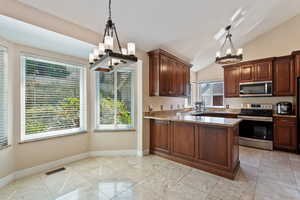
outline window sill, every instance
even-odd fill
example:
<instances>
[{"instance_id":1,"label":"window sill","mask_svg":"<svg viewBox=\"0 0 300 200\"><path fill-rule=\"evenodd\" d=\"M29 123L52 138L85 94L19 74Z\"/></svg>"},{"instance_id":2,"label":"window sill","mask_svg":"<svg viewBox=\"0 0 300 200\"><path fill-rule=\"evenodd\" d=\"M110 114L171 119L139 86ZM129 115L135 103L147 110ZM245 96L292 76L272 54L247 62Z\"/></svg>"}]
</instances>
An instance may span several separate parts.
<instances>
[{"instance_id":1,"label":"window sill","mask_svg":"<svg viewBox=\"0 0 300 200\"><path fill-rule=\"evenodd\" d=\"M30 139L20 141L19 144L24 144L28 143L41 141L53 139L63 137L73 136L77 135L86 134L89 132L86 130L82 130L84 131L81 131L69 133L59 135L51 136L44 137L40 138Z\"/></svg>"},{"instance_id":2,"label":"window sill","mask_svg":"<svg viewBox=\"0 0 300 200\"><path fill-rule=\"evenodd\" d=\"M95 129L94 131L95 133L99 132L100 133L115 132L124 132L122 133L128 132L133 133L131 132L136 132L136 129L132 129L134 128L130 129Z\"/></svg>"}]
</instances>

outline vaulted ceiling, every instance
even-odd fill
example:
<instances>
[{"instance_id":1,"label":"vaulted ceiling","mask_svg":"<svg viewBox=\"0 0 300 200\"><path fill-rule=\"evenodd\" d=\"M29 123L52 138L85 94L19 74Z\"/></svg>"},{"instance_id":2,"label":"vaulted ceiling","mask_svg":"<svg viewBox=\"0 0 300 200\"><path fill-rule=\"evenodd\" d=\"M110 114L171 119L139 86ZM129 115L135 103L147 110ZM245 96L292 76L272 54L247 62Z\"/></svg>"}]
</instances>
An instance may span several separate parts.
<instances>
[{"instance_id":1,"label":"vaulted ceiling","mask_svg":"<svg viewBox=\"0 0 300 200\"><path fill-rule=\"evenodd\" d=\"M196 70L206 66L214 61L214 56L220 45L220 41L214 40L214 35L223 27L230 23L230 19L238 9L244 10L244 20L233 31L233 38L237 45L242 45L252 40L261 34L268 31L296 15L300 13L300 0L228 0L224 1L216 0L150 0L112 0L112 15L118 29L119 35L122 41L134 41L139 49L147 51L160 47L170 51L180 57L193 63ZM18 0L23 3L64 19L102 34L108 14L107 10L108 4L108 0L53 0L49 1L33 0Z\"/></svg>"}]
</instances>

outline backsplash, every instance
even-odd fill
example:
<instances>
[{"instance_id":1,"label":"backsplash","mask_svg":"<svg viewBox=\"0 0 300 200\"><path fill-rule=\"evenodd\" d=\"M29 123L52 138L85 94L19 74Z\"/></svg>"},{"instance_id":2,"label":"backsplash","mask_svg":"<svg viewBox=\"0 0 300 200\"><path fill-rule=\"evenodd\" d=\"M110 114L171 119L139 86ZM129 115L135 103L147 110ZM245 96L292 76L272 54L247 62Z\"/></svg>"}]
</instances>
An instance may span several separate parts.
<instances>
[{"instance_id":1,"label":"backsplash","mask_svg":"<svg viewBox=\"0 0 300 200\"><path fill-rule=\"evenodd\" d=\"M249 98L226 98L224 99L224 103L225 107L227 104L232 109L240 109L243 103L244 104L273 104L275 110L275 105L279 102L285 101L290 102L295 106L295 101L294 97L251 97Z\"/></svg>"}]
</instances>

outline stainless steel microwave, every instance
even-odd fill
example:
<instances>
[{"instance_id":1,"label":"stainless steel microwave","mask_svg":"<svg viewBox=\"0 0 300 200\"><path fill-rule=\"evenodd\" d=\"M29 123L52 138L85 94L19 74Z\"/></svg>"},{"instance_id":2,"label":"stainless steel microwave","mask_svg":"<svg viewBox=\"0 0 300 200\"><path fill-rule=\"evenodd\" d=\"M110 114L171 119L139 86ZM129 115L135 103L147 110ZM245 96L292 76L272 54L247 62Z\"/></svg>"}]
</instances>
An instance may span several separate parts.
<instances>
[{"instance_id":1,"label":"stainless steel microwave","mask_svg":"<svg viewBox=\"0 0 300 200\"><path fill-rule=\"evenodd\" d=\"M240 83L240 97L259 97L268 96L272 96L272 81L268 81L266 82L256 82L244 83Z\"/></svg>"}]
</instances>

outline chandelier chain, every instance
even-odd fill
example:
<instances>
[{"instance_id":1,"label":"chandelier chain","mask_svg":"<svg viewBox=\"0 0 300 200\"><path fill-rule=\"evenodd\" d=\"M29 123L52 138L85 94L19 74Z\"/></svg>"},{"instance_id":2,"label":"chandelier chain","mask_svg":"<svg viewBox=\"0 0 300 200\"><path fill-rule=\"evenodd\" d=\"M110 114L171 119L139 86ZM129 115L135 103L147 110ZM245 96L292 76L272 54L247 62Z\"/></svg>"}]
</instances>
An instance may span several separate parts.
<instances>
[{"instance_id":1,"label":"chandelier chain","mask_svg":"<svg viewBox=\"0 0 300 200\"><path fill-rule=\"evenodd\" d=\"M109 19L111 19L111 0L109 0Z\"/></svg>"}]
</instances>

